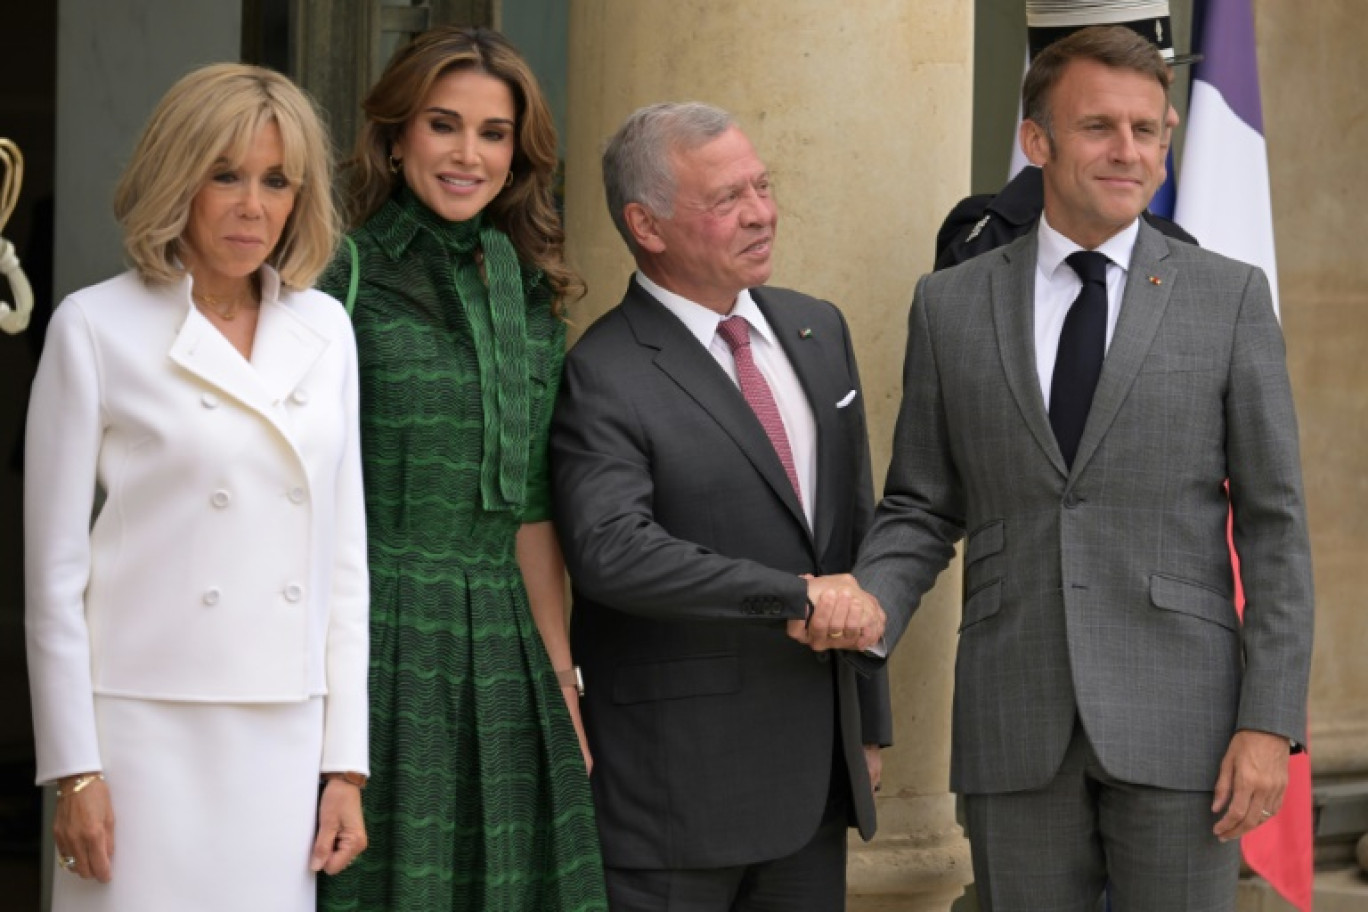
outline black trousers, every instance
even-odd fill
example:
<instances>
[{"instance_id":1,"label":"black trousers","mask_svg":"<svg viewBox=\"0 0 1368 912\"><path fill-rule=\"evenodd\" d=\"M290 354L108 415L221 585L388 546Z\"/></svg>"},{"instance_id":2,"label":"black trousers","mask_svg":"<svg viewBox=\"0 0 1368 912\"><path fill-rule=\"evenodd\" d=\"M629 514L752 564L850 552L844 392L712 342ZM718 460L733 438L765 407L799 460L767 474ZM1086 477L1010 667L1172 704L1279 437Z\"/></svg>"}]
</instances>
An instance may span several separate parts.
<instances>
[{"instance_id":1,"label":"black trousers","mask_svg":"<svg viewBox=\"0 0 1368 912\"><path fill-rule=\"evenodd\" d=\"M831 779L824 814L812 838L800 850L783 857L740 866L700 869L634 869L605 867L605 874L610 912L842 912L846 907L847 835L852 813L849 795L850 779L838 736L835 740Z\"/></svg>"}]
</instances>

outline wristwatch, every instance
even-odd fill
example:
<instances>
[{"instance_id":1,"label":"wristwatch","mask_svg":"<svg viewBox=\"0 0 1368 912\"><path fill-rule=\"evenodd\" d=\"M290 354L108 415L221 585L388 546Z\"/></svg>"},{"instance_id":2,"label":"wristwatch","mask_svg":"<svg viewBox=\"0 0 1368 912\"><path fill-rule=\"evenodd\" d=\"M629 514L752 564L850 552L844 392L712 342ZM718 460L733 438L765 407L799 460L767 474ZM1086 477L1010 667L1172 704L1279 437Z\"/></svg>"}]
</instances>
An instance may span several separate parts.
<instances>
[{"instance_id":1,"label":"wristwatch","mask_svg":"<svg viewBox=\"0 0 1368 912\"><path fill-rule=\"evenodd\" d=\"M556 670L556 675L559 683L562 688L569 687L574 687L578 696L583 697L585 694L585 688L580 666L576 665L568 669Z\"/></svg>"}]
</instances>

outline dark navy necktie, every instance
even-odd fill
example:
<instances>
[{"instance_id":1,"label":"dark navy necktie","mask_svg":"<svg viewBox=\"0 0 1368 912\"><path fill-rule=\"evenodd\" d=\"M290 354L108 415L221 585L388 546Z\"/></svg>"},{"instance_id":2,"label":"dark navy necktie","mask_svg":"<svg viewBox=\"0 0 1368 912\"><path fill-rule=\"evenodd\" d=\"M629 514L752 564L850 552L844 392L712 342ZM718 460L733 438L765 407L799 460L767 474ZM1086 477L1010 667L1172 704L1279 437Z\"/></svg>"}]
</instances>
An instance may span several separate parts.
<instances>
[{"instance_id":1,"label":"dark navy necktie","mask_svg":"<svg viewBox=\"0 0 1368 912\"><path fill-rule=\"evenodd\" d=\"M1107 310L1106 266L1110 261L1105 255L1094 251L1076 251L1065 259L1082 280L1082 287L1067 314L1062 328L1052 379L1049 408L1050 422L1066 464L1072 466L1089 412L1105 354Z\"/></svg>"}]
</instances>

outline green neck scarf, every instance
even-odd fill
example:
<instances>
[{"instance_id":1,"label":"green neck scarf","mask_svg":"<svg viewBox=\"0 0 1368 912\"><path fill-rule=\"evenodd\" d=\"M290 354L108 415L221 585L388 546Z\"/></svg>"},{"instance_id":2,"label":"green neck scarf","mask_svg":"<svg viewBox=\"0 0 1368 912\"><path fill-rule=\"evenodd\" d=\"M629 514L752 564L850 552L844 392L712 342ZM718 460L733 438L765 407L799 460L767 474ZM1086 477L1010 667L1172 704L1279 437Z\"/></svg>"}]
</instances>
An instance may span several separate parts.
<instances>
[{"instance_id":1,"label":"green neck scarf","mask_svg":"<svg viewBox=\"0 0 1368 912\"><path fill-rule=\"evenodd\" d=\"M477 356L483 415L483 446L480 485L483 507L491 512L518 509L525 503L529 455L530 403L527 363L526 298L519 261L511 240L481 213L464 222L446 222L406 191L404 207L453 254L453 283L469 323Z\"/></svg>"}]
</instances>

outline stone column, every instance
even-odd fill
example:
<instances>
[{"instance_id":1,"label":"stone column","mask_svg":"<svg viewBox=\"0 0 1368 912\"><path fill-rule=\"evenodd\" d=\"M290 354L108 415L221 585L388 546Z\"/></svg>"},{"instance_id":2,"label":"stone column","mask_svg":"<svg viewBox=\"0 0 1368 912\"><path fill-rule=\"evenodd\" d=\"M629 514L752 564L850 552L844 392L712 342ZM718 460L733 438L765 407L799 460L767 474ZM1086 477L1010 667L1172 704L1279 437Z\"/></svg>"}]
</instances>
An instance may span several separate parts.
<instances>
[{"instance_id":1,"label":"stone column","mask_svg":"<svg viewBox=\"0 0 1368 912\"><path fill-rule=\"evenodd\" d=\"M1317 625L1311 687L1311 736L1313 767L1318 777L1368 776L1368 664L1363 663L1363 645L1368 634L1368 617L1362 607L1368 572L1363 556L1368 540L1364 495L1368 492L1368 368L1361 355L1368 342L1368 264L1360 248L1366 183L1357 150L1368 140L1368 102L1352 87L1368 77L1368 59L1354 51L1368 36L1357 2L1333 0L1299 14L1272 0L1254 3L1270 169L1284 330L1300 423L1302 454L1315 573ZM1318 111L1334 111L1338 126L1305 105L1314 96ZM1323 56L1329 65L1306 68L1307 56Z\"/></svg>"},{"instance_id":2,"label":"stone column","mask_svg":"<svg viewBox=\"0 0 1368 912\"><path fill-rule=\"evenodd\" d=\"M772 172L781 211L774 282L834 301L849 319L861 363L876 479L884 476L898 401L907 311L916 279L931 268L935 229L948 209L968 192L970 176L973 3L965 0L751 0L745 4L699 0L571 0L566 213L571 258L589 283L590 295L572 309L571 318L580 329L619 300L633 265L606 212L599 170L600 146L629 112L642 105L663 100L703 100L735 114ZM958 570L953 567L914 620L892 662L897 746L887 752L878 837L872 844L853 843L849 878L852 910L945 910L971 878L967 844L955 823L948 783L949 713L958 606Z\"/></svg>"},{"instance_id":3,"label":"stone column","mask_svg":"<svg viewBox=\"0 0 1368 912\"><path fill-rule=\"evenodd\" d=\"M1310 688L1310 744L1317 815L1315 908L1324 912L1368 908L1368 709L1368 664L1363 661L1368 618L1363 608L1368 572L1363 556L1368 544L1368 372L1362 354L1368 344L1368 262L1361 253L1365 188L1360 151L1368 141L1368 99L1354 89L1368 79L1368 61L1359 50L1368 35L1360 4L1351 0L1328 0L1297 12L1277 0L1254 0L1265 131L1268 147L1283 324L1298 415L1316 591L1316 629Z\"/></svg>"}]
</instances>

